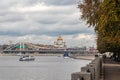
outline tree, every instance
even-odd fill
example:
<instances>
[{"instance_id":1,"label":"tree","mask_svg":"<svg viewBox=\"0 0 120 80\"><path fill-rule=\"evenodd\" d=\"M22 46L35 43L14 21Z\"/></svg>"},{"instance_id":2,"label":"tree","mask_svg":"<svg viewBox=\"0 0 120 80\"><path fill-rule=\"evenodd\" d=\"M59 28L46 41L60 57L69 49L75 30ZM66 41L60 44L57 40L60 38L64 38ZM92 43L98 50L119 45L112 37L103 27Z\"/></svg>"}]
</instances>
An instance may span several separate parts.
<instances>
[{"instance_id":1,"label":"tree","mask_svg":"<svg viewBox=\"0 0 120 80\"><path fill-rule=\"evenodd\" d=\"M80 3L78 6L78 7L80 10L82 14L81 17L81 19L86 20L87 24L89 24L89 28L91 26L97 27L96 26L98 22L100 10L99 5L100 7L101 0L83 0L83 3Z\"/></svg>"},{"instance_id":2,"label":"tree","mask_svg":"<svg viewBox=\"0 0 120 80\"><path fill-rule=\"evenodd\" d=\"M97 47L99 51L99 52L103 53L104 52L112 52L116 54L116 55L120 57L120 0L84 0L84 2L79 4L78 7L81 10L82 14L81 18L85 20L86 20L87 24L89 24L89 26L93 26L98 36L97 43Z\"/></svg>"},{"instance_id":3,"label":"tree","mask_svg":"<svg viewBox=\"0 0 120 80\"><path fill-rule=\"evenodd\" d=\"M98 34L98 36L102 36L103 41L104 39L104 44L106 44L106 51L117 53L119 53L120 51L119 52L120 46L120 0L104 0L101 4L100 6L101 10L101 12L97 28ZM99 41L99 38L98 39Z\"/></svg>"}]
</instances>

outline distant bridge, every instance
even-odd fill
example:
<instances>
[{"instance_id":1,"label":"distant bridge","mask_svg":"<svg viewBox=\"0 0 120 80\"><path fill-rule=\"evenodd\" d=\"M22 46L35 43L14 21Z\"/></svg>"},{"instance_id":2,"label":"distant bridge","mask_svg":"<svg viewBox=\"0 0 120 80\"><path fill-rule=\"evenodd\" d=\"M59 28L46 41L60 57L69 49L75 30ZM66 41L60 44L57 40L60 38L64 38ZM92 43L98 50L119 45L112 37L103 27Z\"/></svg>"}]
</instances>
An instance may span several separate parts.
<instances>
[{"instance_id":1,"label":"distant bridge","mask_svg":"<svg viewBox=\"0 0 120 80\"><path fill-rule=\"evenodd\" d=\"M42 49L38 50L4 50L1 52L6 53L20 53L18 52L27 53L32 53L36 52L41 53L62 53L66 52L71 53L86 53L88 51L82 50L71 50L65 49L67 50L61 49Z\"/></svg>"},{"instance_id":2,"label":"distant bridge","mask_svg":"<svg viewBox=\"0 0 120 80\"><path fill-rule=\"evenodd\" d=\"M36 52L41 53L62 53L66 52L71 53L86 53L86 51L87 53L86 48L45 48L35 45L34 45L30 43L26 43L22 44L21 43L17 43L15 44L10 45L5 49L1 51L4 53L20 53L18 52L27 53L32 53Z\"/></svg>"}]
</instances>

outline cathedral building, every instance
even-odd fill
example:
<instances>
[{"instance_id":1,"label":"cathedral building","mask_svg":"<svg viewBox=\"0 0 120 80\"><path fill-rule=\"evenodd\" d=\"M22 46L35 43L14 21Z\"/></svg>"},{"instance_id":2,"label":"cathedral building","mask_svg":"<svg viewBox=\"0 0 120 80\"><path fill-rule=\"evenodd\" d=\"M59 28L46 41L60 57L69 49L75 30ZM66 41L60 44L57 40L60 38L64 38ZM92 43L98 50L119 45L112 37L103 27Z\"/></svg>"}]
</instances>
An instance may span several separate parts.
<instances>
[{"instance_id":1,"label":"cathedral building","mask_svg":"<svg viewBox=\"0 0 120 80\"><path fill-rule=\"evenodd\" d=\"M66 42L64 42L62 37L60 36L56 39L58 40L54 42L54 47L57 48L66 48Z\"/></svg>"}]
</instances>

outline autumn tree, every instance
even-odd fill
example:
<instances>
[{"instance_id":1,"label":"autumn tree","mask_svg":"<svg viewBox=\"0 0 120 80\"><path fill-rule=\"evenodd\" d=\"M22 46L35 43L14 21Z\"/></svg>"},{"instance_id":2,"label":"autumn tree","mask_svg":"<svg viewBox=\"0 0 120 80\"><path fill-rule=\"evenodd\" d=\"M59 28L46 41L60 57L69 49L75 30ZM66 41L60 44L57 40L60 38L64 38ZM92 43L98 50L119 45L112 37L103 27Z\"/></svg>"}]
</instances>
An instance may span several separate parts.
<instances>
[{"instance_id":1,"label":"autumn tree","mask_svg":"<svg viewBox=\"0 0 120 80\"><path fill-rule=\"evenodd\" d=\"M86 20L87 24L89 24L89 26L93 26L98 37L97 42L97 47L99 51L100 52L102 53L107 52L112 52L116 55L120 57L120 0L83 0L83 3L80 3L78 6L78 7L82 13L81 19Z\"/></svg>"}]
</instances>

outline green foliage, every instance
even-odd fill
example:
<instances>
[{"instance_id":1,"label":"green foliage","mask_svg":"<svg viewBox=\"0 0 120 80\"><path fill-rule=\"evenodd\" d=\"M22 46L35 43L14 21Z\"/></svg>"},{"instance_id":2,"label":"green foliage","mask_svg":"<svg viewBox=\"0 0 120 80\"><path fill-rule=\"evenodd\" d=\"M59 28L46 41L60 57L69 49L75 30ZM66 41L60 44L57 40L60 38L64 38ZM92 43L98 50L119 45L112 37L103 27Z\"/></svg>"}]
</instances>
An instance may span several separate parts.
<instances>
[{"instance_id":1,"label":"green foliage","mask_svg":"<svg viewBox=\"0 0 120 80\"><path fill-rule=\"evenodd\" d=\"M104 43L106 48L105 47L105 51L113 52L115 53L120 52L119 50L120 48L120 0L104 0L101 4L100 6L101 10L101 12L97 28L98 30L98 34L102 35L102 39L105 39L103 40L105 41L100 43ZM99 39L98 37L98 44L100 44Z\"/></svg>"},{"instance_id":2,"label":"green foliage","mask_svg":"<svg viewBox=\"0 0 120 80\"><path fill-rule=\"evenodd\" d=\"M87 20L86 21L88 25L89 23L89 26L96 26L96 25L98 22L100 9L99 6L101 2L99 1L101 0L84 0L84 2L83 3L78 5L78 9L79 7L82 13L81 19Z\"/></svg>"},{"instance_id":3,"label":"green foliage","mask_svg":"<svg viewBox=\"0 0 120 80\"><path fill-rule=\"evenodd\" d=\"M86 20L87 24L89 24L89 26L94 26L96 32L98 36L97 43L98 48L99 52L104 53L102 52L106 52L110 51L108 52L120 53L120 0L84 0L84 2L78 5L78 8L81 10L82 14L81 18L85 20Z\"/></svg>"}]
</instances>

